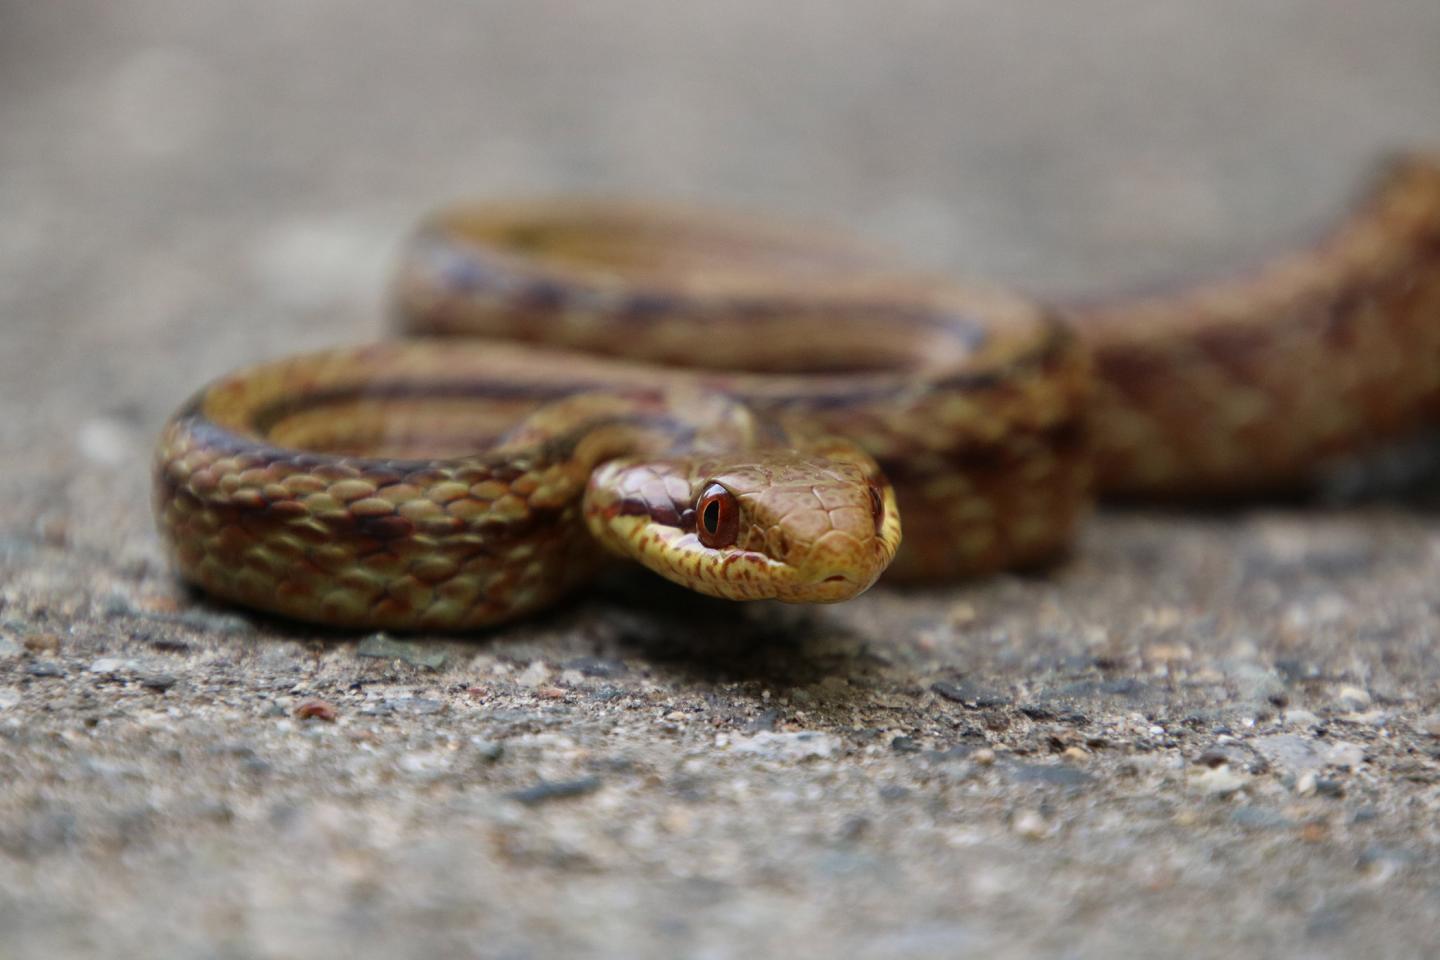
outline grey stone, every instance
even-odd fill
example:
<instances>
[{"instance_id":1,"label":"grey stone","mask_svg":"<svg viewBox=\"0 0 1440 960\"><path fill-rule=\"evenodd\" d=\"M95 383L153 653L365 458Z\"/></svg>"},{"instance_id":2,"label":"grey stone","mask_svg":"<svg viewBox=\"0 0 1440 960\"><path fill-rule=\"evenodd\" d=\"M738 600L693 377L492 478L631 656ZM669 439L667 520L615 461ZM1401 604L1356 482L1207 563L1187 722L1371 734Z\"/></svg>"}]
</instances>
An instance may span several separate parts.
<instances>
[{"instance_id":1,"label":"grey stone","mask_svg":"<svg viewBox=\"0 0 1440 960\"><path fill-rule=\"evenodd\" d=\"M447 653L433 645L393 639L384 633L376 633L364 638L356 648L357 655L361 657L384 659L398 659L411 665L432 670L440 670L447 660Z\"/></svg>"},{"instance_id":2,"label":"grey stone","mask_svg":"<svg viewBox=\"0 0 1440 960\"><path fill-rule=\"evenodd\" d=\"M1325 765L1326 759L1320 748L1311 740L1295 734L1278 734L1254 738L1252 748L1274 765L1294 775L1321 769Z\"/></svg>"},{"instance_id":3,"label":"grey stone","mask_svg":"<svg viewBox=\"0 0 1440 960\"><path fill-rule=\"evenodd\" d=\"M830 757L840 752L840 742L834 737L823 733L810 731L777 733L762 730L752 736L736 739L729 745L733 753L748 754L764 759L792 762L805 759Z\"/></svg>"},{"instance_id":4,"label":"grey stone","mask_svg":"<svg viewBox=\"0 0 1440 960\"><path fill-rule=\"evenodd\" d=\"M157 692L163 692L172 688L179 682L179 678L173 674L163 673L147 673L142 675L139 682L142 687Z\"/></svg>"},{"instance_id":5,"label":"grey stone","mask_svg":"<svg viewBox=\"0 0 1440 960\"><path fill-rule=\"evenodd\" d=\"M1059 764L1040 764L1016 763L1007 765L1003 768L1008 777L1014 782L1022 784L1036 784L1071 788L1088 786L1094 782L1094 776L1075 767Z\"/></svg>"},{"instance_id":6,"label":"grey stone","mask_svg":"<svg viewBox=\"0 0 1440 960\"><path fill-rule=\"evenodd\" d=\"M1369 709L1373 702L1371 695L1363 689L1355 686L1343 686L1337 691L1334 702L1338 709L1351 712L1357 712Z\"/></svg>"},{"instance_id":7,"label":"grey stone","mask_svg":"<svg viewBox=\"0 0 1440 960\"><path fill-rule=\"evenodd\" d=\"M561 665L563 669L576 670L587 677L608 678L623 676L629 672L629 668L621 661L595 657L580 657L565 661Z\"/></svg>"},{"instance_id":8,"label":"grey stone","mask_svg":"<svg viewBox=\"0 0 1440 960\"><path fill-rule=\"evenodd\" d=\"M931 690L946 699L977 709L989 709L1008 705L1014 701L1008 696L966 680L953 683L941 681L931 684Z\"/></svg>"},{"instance_id":9,"label":"grey stone","mask_svg":"<svg viewBox=\"0 0 1440 960\"><path fill-rule=\"evenodd\" d=\"M1247 829L1260 830L1288 829L1295 826L1294 820L1275 810L1252 806L1243 806L1234 810L1229 818L1234 825Z\"/></svg>"},{"instance_id":10,"label":"grey stone","mask_svg":"<svg viewBox=\"0 0 1440 960\"><path fill-rule=\"evenodd\" d=\"M1244 701L1268 701L1284 694L1286 687L1284 677L1277 671L1267 668L1257 662L1242 660L1232 660L1221 663L1227 679L1235 686L1237 696Z\"/></svg>"},{"instance_id":11,"label":"grey stone","mask_svg":"<svg viewBox=\"0 0 1440 960\"><path fill-rule=\"evenodd\" d=\"M133 672L139 668L138 660L110 657L96 659L88 667L88 672L98 674L116 674Z\"/></svg>"},{"instance_id":12,"label":"grey stone","mask_svg":"<svg viewBox=\"0 0 1440 960\"><path fill-rule=\"evenodd\" d=\"M588 777L579 779L564 781L542 781L530 787L510 792L506 797L526 806L534 806L556 800L575 798L591 793L599 789L602 783L597 777Z\"/></svg>"}]
</instances>

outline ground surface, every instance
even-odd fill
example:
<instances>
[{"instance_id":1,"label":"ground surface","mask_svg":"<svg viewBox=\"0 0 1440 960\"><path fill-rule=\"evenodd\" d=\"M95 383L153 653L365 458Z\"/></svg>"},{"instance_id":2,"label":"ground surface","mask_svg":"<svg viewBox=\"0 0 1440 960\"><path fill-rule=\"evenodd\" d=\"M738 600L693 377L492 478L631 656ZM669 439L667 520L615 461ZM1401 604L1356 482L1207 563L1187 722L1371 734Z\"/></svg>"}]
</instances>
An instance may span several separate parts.
<instances>
[{"instance_id":1,"label":"ground surface","mask_svg":"<svg viewBox=\"0 0 1440 960\"><path fill-rule=\"evenodd\" d=\"M379 295L395 244L420 210L449 196L576 188L700 197L849 222L927 262L1050 293L1082 293L1232 265L1324 220L1383 147L1440 139L1440 9L1431 0L1024 3L602 3L56 2L0 6L0 885L0 957L627 956L1431 956L1440 924L1440 518L1407 506L1260 508L1222 514L1107 512L1092 522L1072 561L1051 573L913 594L880 589L837 609L725 608L629 579L544 619L473 640L331 636L218 609L178 589L165 568L148 516L148 449L163 417L199 382L243 361L382 334Z\"/></svg>"}]
</instances>

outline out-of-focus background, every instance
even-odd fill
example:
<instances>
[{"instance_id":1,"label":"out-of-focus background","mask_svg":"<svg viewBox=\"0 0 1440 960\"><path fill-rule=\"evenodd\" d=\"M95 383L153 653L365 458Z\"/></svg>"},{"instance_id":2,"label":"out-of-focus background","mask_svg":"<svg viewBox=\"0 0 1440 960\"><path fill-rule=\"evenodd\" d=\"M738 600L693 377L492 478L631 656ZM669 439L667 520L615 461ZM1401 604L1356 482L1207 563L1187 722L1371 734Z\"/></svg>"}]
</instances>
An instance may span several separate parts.
<instances>
[{"instance_id":1,"label":"out-of-focus background","mask_svg":"<svg viewBox=\"0 0 1440 960\"><path fill-rule=\"evenodd\" d=\"M579 191L687 198L837 222L933 266L1055 297L1085 296L1237 268L1323 225L1389 149L1440 144L1440 5L1431 0L1086 0L1082 2L667 0L264 0L3 0L0 25L0 957L405 955L808 956L1424 955L1440 922L1440 725L1434 584L1440 581L1440 527L1400 509L1100 517L1068 566L1042 579L999 578L917 596L884 590L818 615L763 609L716 628L633 599L600 599L470 644L324 636L211 608L173 586L148 519L147 450L164 416L201 382L247 360L385 334L380 299L397 243L422 211L451 198ZM339 707L335 725L293 718L311 696Z\"/></svg>"},{"instance_id":2,"label":"out-of-focus background","mask_svg":"<svg viewBox=\"0 0 1440 960\"><path fill-rule=\"evenodd\" d=\"M64 345L7 350L5 373L47 366L63 381L103 345L114 363L182 347L200 375L279 348L381 335L377 301L395 245L421 211L454 197L587 191L693 198L832 221L895 247L914 260L1049 295L1092 294L1242 266L1327 218L1386 150L1440 140L1440 11L1428 0L1276 0L1203 4L1098 0L1077 4L904 0L896 5L828 2L677 4L654 0L382 3L327 0L260 2L61 2L0 4L1 304L9 329L64 331ZM165 382L136 359L131 394Z\"/></svg>"}]
</instances>

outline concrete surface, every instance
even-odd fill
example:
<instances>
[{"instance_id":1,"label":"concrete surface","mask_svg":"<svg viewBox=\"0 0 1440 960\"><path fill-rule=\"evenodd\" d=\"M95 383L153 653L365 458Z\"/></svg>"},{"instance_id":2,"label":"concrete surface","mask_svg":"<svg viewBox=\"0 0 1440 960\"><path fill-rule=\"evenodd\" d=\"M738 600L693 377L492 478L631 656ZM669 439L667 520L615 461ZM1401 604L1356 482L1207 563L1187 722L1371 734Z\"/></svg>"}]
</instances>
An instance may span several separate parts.
<instances>
[{"instance_id":1,"label":"concrete surface","mask_svg":"<svg viewBox=\"0 0 1440 960\"><path fill-rule=\"evenodd\" d=\"M436 2L53 0L0 5L0 919L0 957L1064 956L1433 956L1440 923L1440 520L1404 504L1256 506L1225 513L1104 512L1061 569L914 594L881 588L842 608L717 607L630 577L544 619L475 639L331 636L218 608L180 590L165 569L148 516L147 454L160 421L200 382L246 360L382 335L378 298L396 242L422 209L452 196L580 189L702 198L845 222L930 263L1050 294L1089 293L1240 265L1325 220L1384 148L1440 140L1440 7L1430 0L975 2Z\"/></svg>"}]
</instances>

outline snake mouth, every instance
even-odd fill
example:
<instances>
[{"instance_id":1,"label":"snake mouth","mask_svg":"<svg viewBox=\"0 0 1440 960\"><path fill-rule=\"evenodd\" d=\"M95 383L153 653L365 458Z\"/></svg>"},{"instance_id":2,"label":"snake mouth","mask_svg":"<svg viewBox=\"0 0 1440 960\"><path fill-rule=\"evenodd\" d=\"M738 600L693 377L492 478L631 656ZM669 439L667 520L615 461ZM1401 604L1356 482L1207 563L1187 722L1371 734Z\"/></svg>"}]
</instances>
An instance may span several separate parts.
<instances>
[{"instance_id":1,"label":"snake mouth","mask_svg":"<svg viewBox=\"0 0 1440 960\"><path fill-rule=\"evenodd\" d=\"M862 592L869 586L873 578L866 578L863 573L836 572L826 571L817 575L805 576L794 576L787 585L781 586L774 593L775 598L786 602L833 603L850 599Z\"/></svg>"}]
</instances>

